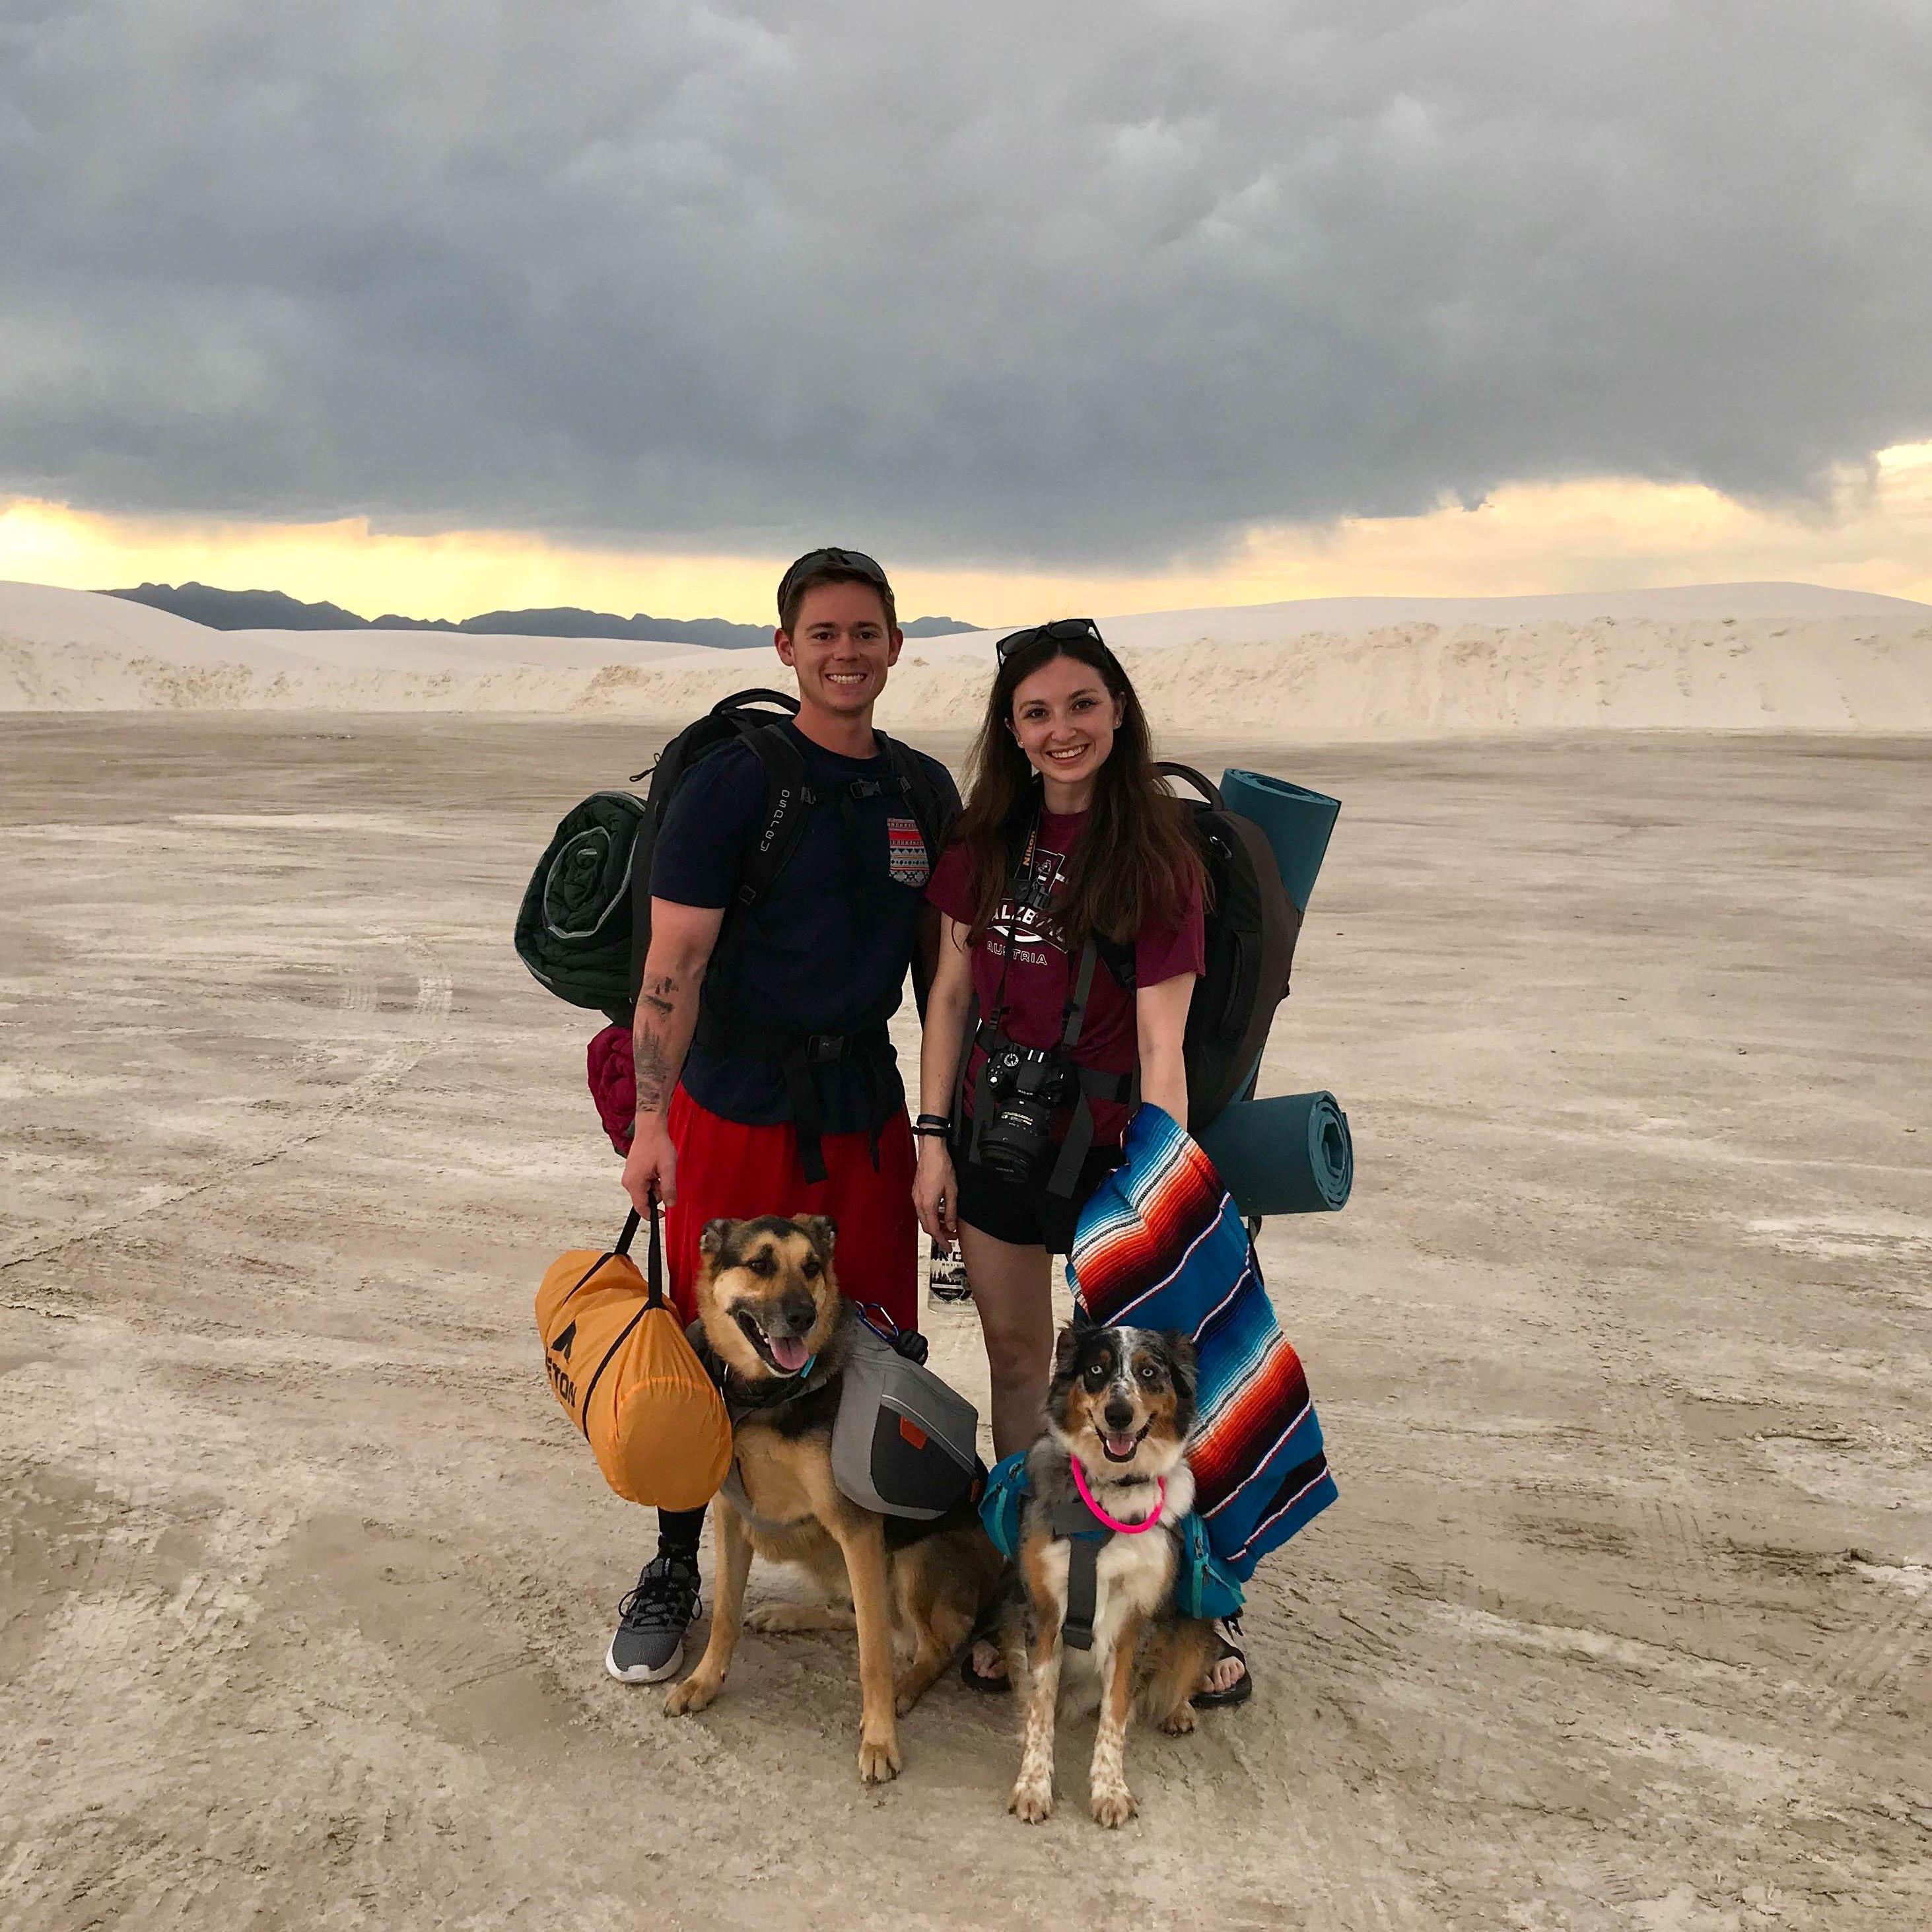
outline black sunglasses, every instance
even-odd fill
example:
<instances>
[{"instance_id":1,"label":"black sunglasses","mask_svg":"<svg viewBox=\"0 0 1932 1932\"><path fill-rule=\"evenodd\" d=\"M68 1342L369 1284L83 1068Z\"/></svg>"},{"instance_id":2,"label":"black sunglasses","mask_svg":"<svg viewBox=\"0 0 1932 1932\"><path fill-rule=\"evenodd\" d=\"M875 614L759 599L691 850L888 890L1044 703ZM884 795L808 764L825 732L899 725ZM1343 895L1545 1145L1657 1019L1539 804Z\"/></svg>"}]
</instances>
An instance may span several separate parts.
<instances>
[{"instance_id":1,"label":"black sunglasses","mask_svg":"<svg viewBox=\"0 0 1932 1932\"><path fill-rule=\"evenodd\" d=\"M890 588L885 572L874 558L862 552L835 548L825 548L811 551L797 559L786 571L778 588L777 601L782 612L796 583L819 570L828 568L851 572L884 591Z\"/></svg>"},{"instance_id":2,"label":"black sunglasses","mask_svg":"<svg viewBox=\"0 0 1932 1932\"><path fill-rule=\"evenodd\" d=\"M1060 620L1018 631L999 640L995 646L996 662L1002 665L1014 652L1042 640L1068 641L1088 640L1107 649L1095 620L1083 617Z\"/></svg>"}]
</instances>

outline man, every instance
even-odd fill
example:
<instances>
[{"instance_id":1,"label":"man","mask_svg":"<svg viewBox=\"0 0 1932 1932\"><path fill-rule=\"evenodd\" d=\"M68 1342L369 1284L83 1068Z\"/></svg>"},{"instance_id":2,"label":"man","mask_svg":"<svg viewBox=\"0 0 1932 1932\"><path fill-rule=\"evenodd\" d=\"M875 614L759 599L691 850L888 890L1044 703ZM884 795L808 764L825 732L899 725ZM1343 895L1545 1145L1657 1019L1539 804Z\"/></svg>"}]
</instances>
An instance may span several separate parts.
<instances>
[{"instance_id":1,"label":"man","mask_svg":"<svg viewBox=\"0 0 1932 1932\"><path fill-rule=\"evenodd\" d=\"M650 932L633 1034L638 1108L623 1185L640 1210L653 1190L667 1208L667 1256L673 1296L688 1320L700 1229L712 1218L822 1213L836 1223L840 1286L853 1300L880 1304L902 1328L917 1326L917 1224L911 1196L915 1161L902 1085L886 1028L916 954L936 952L936 919L922 899L940 840L959 802L945 768L902 747L890 756L872 728L873 710L904 644L886 573L863 553L829 548L806 554L788 569L778 590L777 655L796 675L800 711L780 727L803 764L807 813L800 842L771 885L748 908L736 901L748 856L766 826L766 768L749 745L730 743L700 760L675 794L656 836L650 875ZM659 1550L624 1601L605 1663L625 1682L662 1681L680 1667L685 1633L698 1609L700 1510L659 1513Z\"/></svg>"}]
</instances>

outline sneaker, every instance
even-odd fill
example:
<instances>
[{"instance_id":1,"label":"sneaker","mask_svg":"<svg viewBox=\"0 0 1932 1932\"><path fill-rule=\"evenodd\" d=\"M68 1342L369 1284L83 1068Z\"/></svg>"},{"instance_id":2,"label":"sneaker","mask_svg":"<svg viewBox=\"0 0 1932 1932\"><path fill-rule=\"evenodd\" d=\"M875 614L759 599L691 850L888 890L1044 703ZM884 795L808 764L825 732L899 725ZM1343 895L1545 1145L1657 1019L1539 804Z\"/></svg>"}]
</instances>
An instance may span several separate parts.
<instances>
[{"instance_id":1,"label":"sneaker","mask_svg":"<svg viewBox=\"0 0 1932 1932\"><path fill-rule=\"evenodd\" d=\"M620 1605L620 1623L607 1652L605 1669L614 1678L626 1683L656 1682L674 1675L682 1661L684 1636L699 1611L699 1573L694 1561L679 1554L662 1552L641 1571L638 1584Z\"/></svg>"}]
</instances>

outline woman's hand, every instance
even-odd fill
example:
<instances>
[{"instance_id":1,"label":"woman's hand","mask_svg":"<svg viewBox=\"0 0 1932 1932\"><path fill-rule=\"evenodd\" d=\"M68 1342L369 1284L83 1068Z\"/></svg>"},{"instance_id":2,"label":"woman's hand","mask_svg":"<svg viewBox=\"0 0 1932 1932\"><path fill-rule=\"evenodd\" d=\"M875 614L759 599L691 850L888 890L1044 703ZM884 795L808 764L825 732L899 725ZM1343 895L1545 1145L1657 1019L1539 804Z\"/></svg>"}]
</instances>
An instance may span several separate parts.
<instances>
[{"instance_id":1,"label":"woman's hand","mask_svg":"<svg viewBox=\"0 0 1932 1932\"><path fill-rule=\"evenodd\" d=\"M936 1135L921 1136L913 1194L918 1221L926 1234L934 1240L950 1244L957 1241L956 1180L952 1162L944 1139Z\"/></svg>"}]
</instances>

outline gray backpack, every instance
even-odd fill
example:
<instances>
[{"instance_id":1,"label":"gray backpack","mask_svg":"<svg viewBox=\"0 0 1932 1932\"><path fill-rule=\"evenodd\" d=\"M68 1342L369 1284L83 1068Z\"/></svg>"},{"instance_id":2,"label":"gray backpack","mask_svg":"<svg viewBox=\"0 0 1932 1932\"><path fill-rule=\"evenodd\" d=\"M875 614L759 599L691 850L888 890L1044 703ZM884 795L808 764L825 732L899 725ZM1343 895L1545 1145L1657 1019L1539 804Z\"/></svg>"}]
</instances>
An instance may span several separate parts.
<instances>
[{"instance_id":1,"label":"gray backpack","mask_svg":"<svg viewBox=\"0 0 1932 1932\"><path fill-rule=\"evenodd\" d=\"M924 1354L923 1337L900 1334L898 1345L848 1303L836 1370L824 1366L801 1382L796 1395L808 1395L837 1375L842 1376L830 1450L832 1472L841 1492L856 1504L889 1517L931 1522L970 1498L976 1505L984 1470L976 1453L977 1414L973 1404L903 1350ZM761 1519L750 1503L734 1459L722 1491L747 1521L769 1532L783 1527ZM733 1426L753 1411L727 1400Z\"/></svg>"},{"instance_id":2,"label":"gray backpack","mask_svg":"<svg viewBox=\"0 0 1932 1932\"><path fill-rule=\"evenodd\" d=\"M862 1507L888 1515L928 1521L943 1515L969 1492L981 1470L976 1447L977 1415L974 1405L919 1361L910 1359L860 1315L849 1321L841 1402L833 1430L830 1462L840 1491Z\"/></svg>"}]
</instances>

